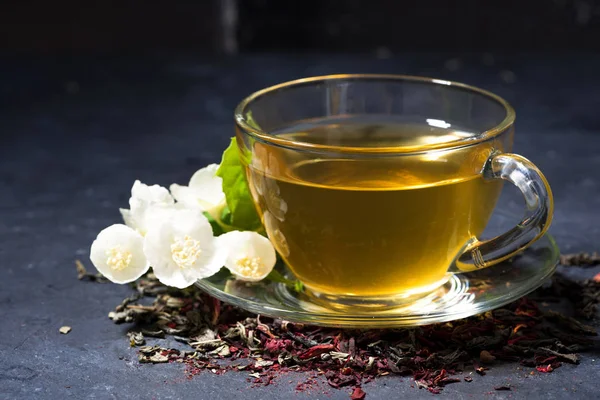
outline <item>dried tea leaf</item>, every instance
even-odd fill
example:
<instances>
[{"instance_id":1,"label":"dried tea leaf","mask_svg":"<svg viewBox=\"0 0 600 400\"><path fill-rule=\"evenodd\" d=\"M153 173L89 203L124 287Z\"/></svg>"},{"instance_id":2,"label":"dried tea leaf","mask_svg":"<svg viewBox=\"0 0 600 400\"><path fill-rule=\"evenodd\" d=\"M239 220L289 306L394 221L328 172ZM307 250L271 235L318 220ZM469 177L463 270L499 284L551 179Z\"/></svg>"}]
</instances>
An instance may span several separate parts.
<instances>
[{"instance_id":1,"label":"dried tea leaf","mask_svg":"<svg viewBox=\"0 0 600 400\"><path fill-rule=\"evenodd\" d=\"M149 362L154 363L164 363L168 362L169 359L168 356L162 354L157 352L149 357Z\"/></svg>"},{"instance_id":2,"label":"dried tea leaf","mask_svg":"<svg viewBox=\"0 0 600 400\"><path fill-rule=\"evenodd\" d=\"M206 352L207 351L212 351L221 347L225 345L226 344L223 340L219 339L212 339L214 340L210 340L190 342L189 345L193 347L197 350Z\"/></svg>"},{"instance_id":3,"label":"dried tea leaf","mask_svg":"<svg viewBox=\"0 0 600 400\"><path fill-rule=\"evenodd\" d=\"M159 329L160 330L156 330L142 329L141 333L145 336L149 337L158 338L165 338L165 332ZM175 338L176 340L178 339L176 338Z\"/></svg>"},{"instance_id":4,"label":"dried tea leaf","mask_svg":"<svg viewBox=\"0 0 600 400\"><path fill-rule=\"evenodd\" d=\"M366 393L359 387L355 387L350 397L351 400L361 400L365 399L366 395Z\"/></svg>"},{"instance_id":5,"label":"dried tea leaf","mask_svg":"<svg viewBox=\"0 0 600 400\"><path fill-rule=\"evenodd\" d=\"M88 274L87 271L87 270L83 264L80 260L76 259L75 262L76 266L77 274L78 279L81 280Z\"/></svg>"},{"instance_id":6,"label":"dried tea leaf","mask_svg":"<svg viewBox=\"0 0 600 400\"><path fill-rule=\"evenodd\" d=\"M78 280L87 280L93 282L104 283L111 282L100 273L94 274L88 273L86 268L80 260L76 259L75 262Z\"/></svg>"},{"instance_id":7,"label":"dried tea leaf","mask_svg":"<svg viewBox=\"0 0 600 400\"><path fill-rule=\"evenodd\" d=\"M488 348L493 348L503 343L505 340L503 336L497 334L493 336L480 336L475 338L471 340L466 343L466 348L469 350L484 350Z\"/></svg>"},{"instance_id":8,"label":"dried tea leaf","mask_svg":"<svg viewBox=\"0 0 600 400\"><path fill-rule=\"evenodd\" d=\"M496 359L496 357L492 355L492 354L485 350L482 350L479 357L480 361L485 364L489 364L493 363Z\"/></svg>"},{"instance_id":9,"label":"dried tea leaf","mask_svg":"<svg viewBox=\"0 0 600 400\"><path fill-rule=\"evenodd\" d=\"M181 336L174 335L172 336L175 341L186 344L189 344L192 340L193 339L189 338L182 336Z\"/></svg>"},{"instance_id":10,"label":"dried tea leaf","mask_svg":"<svg viewBox=\"0 0 600 400\"><path fill-rule=\"evenodd\" d=\"M341 352L333 351L332 351L328 354L335 360L342 361L346 361L350 355L351 354Z\"/></svg>"},{"instance_id":11,"label":"dried tea leaf","mask_svg":"<svg viewBox=\"0 0 600 400\"><path fill-rule=\"evenodd\" d=\"M463 350L457 349L447 354L440 357L440 360L443 365L451 365L457 362L458 360L463 359L468 357L468 353Z\"/></svg>"},{"instance_id":12,"label":"dried tea leaf","mask_svg":"<svg viewBox=\"0 0 600 400\"><path fill-rule=\"evenodd\" d=\"M391 372L397 374L401 374L402 372L403 371L399 368L398 367L396 363L389 358L387 360L387 364Z\"/></svg>"},{"instance_id":13,"label":"dried tea leaf","mask_svg":"<svg viewBox=\"0 0 600 400\"><path fill-rule=\"evenodd\" d=\"M285 351L278 355L278 363L283 366L293 364L294 360L293 355Z\"/></svg>"},{"instance_id":14,"label":"dried tea leaf","mask_svg":"<svg viewBox=\"0 0 600 400\"><path fill-rule=\"evenodd\" d=\"M357 378L354 374L348 375L342 373L331 370L325 373L325 376L329 385L336 388L344 387L350 385L355 385L357 382Z\"/></svg>"},{"instance_id":15,"label":"dried tea leaf","mask_svg":"<svg viewBox=\"0 0 600 400\"><path fill-rule=\"evenodd\" d=\"M108 313L108 317L117 324L123 323L126 322L132 322L133 318L131 314L127 309L126 311L116 312L113 311Z\"/></svg>"},{"instance_id":16,"label":"dried tea leaf","mask_svg":"<svg viewBox=\"0 0 600 400\"><path fill-rule=\"evenodd\" d=\"M573 318L554 311L549 311L544 315L549 319L554 320L561 326L570 330L574 332L592 336L597 336L598 334L595 328L584 324Z\"/></svg>"},{"instance_id":17,"label":"dried tea leaf","mask_svg":"<svg viewBox=\"0 0 600 400\"><path fill-rule=\"evenodd\" d=\"M184 333L189 331L188 327L184 324L177 324L175 321L161 320L156 325L167 334L172 335L180 335Z\"/></svg>"},{"instance_id":18,"label":"dried tea leaf","mask_svg":"<svg viewBox=\"0 0 600 400\"><path fill-rule=\"evenodd\" d=\"M184 304L184 300L181 298L171 296L167 294L161 297L161 303L165 304L167 307L174 308L181 308Z\"/></svg>"},{"instance_id":19,"label":"dried tea leaf","mask_svg":"<svg viewBox=\"0 0 600 400\"><path fill-rule=\"evenodd\" d=\"M423 388L427 388L430 386L427 383L422 380L415 380L415 383L419 389Z\"/></svg>"},{"instance_id":20,"label":"dried tea leaf","mask_svg":"<svg viewBox=\"0 0 600 400\"><path fill-rule=\"evenodd\" d=\"M582 253L577 253L560 255L560 264L567 266L587 266L585 267L594 266L600 264L600 255L596 252L591 253L580 252Z\"/></svg>"},{"instance_id":21,"label":"dried tea leaf","mask_svg":"<svg viewBox=\"0 0 600 400\"><path fill-rule=\"evenodd\" d=\"M130 346L133 347L140 346L144 345L146 341L142 332L128 332L128 336L130 341Z\"/></svg>"},{"instance_id":22,"label":"dried tea leaf","mask_svg":"<svg viewBox=\"0 0 600 400\"><path fill-rule=\"evenodd\" d=\"M59 328L59 332L62 334L67 334L73 329L69 326L63 326Z\"/></svg>"},{"instance_id":23,"label":"dried tea leaf","mask_svg":"<svg viewBox=\"0 0 600 400\"><path fill-rule=\"evenodd\" d=\"M310 348L306 351L300 354L299 357L301 359L308 359L314 357L319 356L324 353L334 350L335 346L332 344L324 344L320 345L317 345Z\"/></svg>"},{"instance_id":24,"label":"dried tea leaf","mask_svg":"<svg viewBox=\"0 0 600 400\"><path fill-rule=\"evenodd\" d=\"M193 311L189 311L185 314L189 325L194 328L200 327L204 324L204 320L203 315L199 312L195 310Z\"/></svg>"},{"instance_id":25,"label":"dried tea leaf","mask_svg":"<svg viewBox=\"0 0 600 400\"><path fill-rule=\"evenodd\" d=\"M213 330L206 326L202 328L201 328L199 332L189 339L193 342L201 342L210 341L216 339L217 335L217 333Z\"/></svg>"},{"instance_id":26,"label":"dried tea leaf","mask_svg":"<svg viewBox=\"0 0 600 400\"><path fill-rule=\"evenodd\" d=\"M375 361L375 357L369 356L367 364L365 367L366 372L367 371L370 371L373 367L373 365Z\"/></svg>"},{"instance_id":27,"label":"dried tea leaf","mask_svg":"<svg viewBox=\"0 0 600 400\"><path fill-rule=\"evenodd\" d=\"M558 352L548 348L541 347L536 350L536 355L552 356L556 357L561 360L567 362L574 364L579 364L579 357L575 354L568 354Z\"/></svg>"},{"instance_id":28,"label":"dried tea leaf","mask_svg":"<svg viewBox=\"0 0 600 400\"><path fill-rule=\"evenodd\" d=\"M144 346L139 348L139 355L138 359L140 363L165 363L169 361L169 355L178 355L184 357L186 353L183 353L178 350L174 349L168 349L162 348L158 346Z\"/></svg>"},{"instance_id":29,"label":"dried tea leaf","mask_svg":"<svg viewBox=\"0 0 600 400\"><path fill-rule=\"evenodd\" d=\"M284 332L288 337L304 346L309 348L317 345L318 343L317 341L309 339L299 335L297 335L289 331Z\"/></svg>"},{"instance_id":30,"label":"dried tea leaf","mask_svg":"<svg viewBox=\"0 0 600 400\"><path fill-rule=\"evenodd\" d=\"M229 357L231 354L229 347L230 346L226 344L222 344L224 345L220 346L213 350L208 353L208 354L221 356L222 357Z\"/></svg>"},{"instance_id":31,"label":"dried tea leaf","mask_svg":"<svg viewBox=\"0 0 600 400\"><path fill-rule=\"evenodd\" d=\"M161 349L159 346L144 346L139 348L138 352L142 354L148 355L152 354Z\"/></svg>"},{"instance_id":32,"label":"dried tea leaf","mask_svg":"<svg viewBox=\"0 0 600 400\"><path fill-rule=\"evenodd\" d=\"M274 362L269 360L260 359L256 361L255 366L256 367L261 368L270 366L274 364Z\"/></svg>"}]
</instances>

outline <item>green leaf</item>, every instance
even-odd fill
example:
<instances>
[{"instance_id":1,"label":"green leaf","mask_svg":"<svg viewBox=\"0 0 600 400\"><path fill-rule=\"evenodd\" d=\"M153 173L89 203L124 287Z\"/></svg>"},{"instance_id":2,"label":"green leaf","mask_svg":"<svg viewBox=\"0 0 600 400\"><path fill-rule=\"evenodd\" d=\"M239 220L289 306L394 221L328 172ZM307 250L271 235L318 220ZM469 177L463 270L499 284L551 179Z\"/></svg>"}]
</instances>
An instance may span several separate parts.
<instances>
[{"instance_id":1,"label":"green leaf","mask_svg":"<svg viewBox=\"0 0 600 400\"><path fill-rule=\"evenodd\" d=\"M275 282L284 284L290 288L298 292L302 292L303 288L303 284L297 280L291 280L286 278L278 271L274 268L265 279Z\"/></svg>"},{"instance_id":2,"label":"green leaf","mask_svg":"<svg viewBox=\"0 0 600 400\"><path fill-rule=\"evenodd\" d=\"M220 216L220 221L224 224L231 226L231 212L227 206L223 208L223 209Z\"/></svg>"},{"instance_id":3,"label":"green leaf","mask_svg":"<svg viewBox=\"0 0 600 400\"><path fill-rule=\"evenodd\" d=\"M275 269L274 269L267 275L266 279L268 279L271 281L279 283L283 283L289 285L293 285L293 281L290 280L284 277L280 272Z\"/></svg>"},{"instance_id":4,"label":"green leaf","mask_svg":"<svg viewBox=\"0 0 600 400\"><path fill-rule=\"evenodd\" d=\"M230 215L228 217L231 226L240 230L259 230L263 227L253 201L246 177L245 171L240 159L240 154L235 137L233 137L229 146L225 151L219 168L216 175L223 179L223 190L226 197L226 201Z\"/></svg>"},{"instance_id":5,"label":"green leaf","mask_svg":"<svg viewBox=\"0 0 600 400\"><path fill-rule=\"evenodd\" d=\"M219 222L212 217L208 212L203 213L208 220L212 227L214 236L218 236L224 233L223 227L219 224Z\"/></svg>"},{"instance_id":6,"label":"green leaf","mask_svg":"<svg viewBox=\"0 0 600 400\"><path fill-rule=\"evenodd\" d=\"M294 290L297 292L302 292L304 288L303 283L301 281L297 280L294 283Z\"/></svg>"}]
</instances>

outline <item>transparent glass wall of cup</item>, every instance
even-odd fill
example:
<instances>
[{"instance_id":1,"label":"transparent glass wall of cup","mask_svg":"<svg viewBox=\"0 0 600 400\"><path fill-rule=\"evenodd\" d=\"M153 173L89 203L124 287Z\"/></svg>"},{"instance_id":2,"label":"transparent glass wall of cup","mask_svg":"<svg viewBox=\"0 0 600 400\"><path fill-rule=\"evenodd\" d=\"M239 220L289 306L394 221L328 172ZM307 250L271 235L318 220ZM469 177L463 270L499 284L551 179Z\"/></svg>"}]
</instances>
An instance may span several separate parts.
<instances>
[{"instance_id":1,"label":"transparent glass wall of cup","mask_svg":"<svg viewBox=\"0 0 600 400\"><path fill-rule=\"evenodd\" d=\"M507 259L528 246L547 230L552 219L553 203L550 188L542 173L527 159L512 153L515 111L502 98L483 90L454 82L417 77L378 75L333 75L303 79L264 89L249 96L235 109L236 134L251 191L269 237L296 277L303 282L309 293L335 306L367 305L377 307L396 304L429 292L445 282L451 274L481 269ZM478 241L491 215L501 191L503 181L510 181L523 192L527 209L525 218L511 230L491 240ZM385 125L395 121L383 136L360 134L344 128L356 120ZM436 127L449 128L450 137L437 136L430 140L426 133Z\"/></svg>"}]
</instances>

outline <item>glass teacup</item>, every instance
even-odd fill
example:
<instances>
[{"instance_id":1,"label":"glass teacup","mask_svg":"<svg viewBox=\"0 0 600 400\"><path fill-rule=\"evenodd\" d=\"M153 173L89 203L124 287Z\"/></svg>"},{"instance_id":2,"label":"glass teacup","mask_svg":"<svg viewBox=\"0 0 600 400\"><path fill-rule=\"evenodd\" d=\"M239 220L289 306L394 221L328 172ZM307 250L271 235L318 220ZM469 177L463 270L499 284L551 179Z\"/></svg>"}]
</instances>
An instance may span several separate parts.
<instances>
[{"instance_id":1,"label":"glass teacup","mask_svg":"<svg viewBox=\"0 0 600 400\"><path fill-rule=\"evenodd\" d=\"M553 203L550 187L541 172L527 159L512 153L515 113L508 103L496 95L474 87L442 80L403 76L375 75L333 75L296 80L262 90L245 99L236 109L236 133L252 194L269 237L289 268L310 294L333 306L367 305L383 306L396 304L434 290L455 273L472 271L490 266L514 256L539 238L548 228L552 219ZM527 216L510 231L490 240L479 240L496 205L504 180L510 181L522 191L526 201Z\"/></svg>"}]
</instances>

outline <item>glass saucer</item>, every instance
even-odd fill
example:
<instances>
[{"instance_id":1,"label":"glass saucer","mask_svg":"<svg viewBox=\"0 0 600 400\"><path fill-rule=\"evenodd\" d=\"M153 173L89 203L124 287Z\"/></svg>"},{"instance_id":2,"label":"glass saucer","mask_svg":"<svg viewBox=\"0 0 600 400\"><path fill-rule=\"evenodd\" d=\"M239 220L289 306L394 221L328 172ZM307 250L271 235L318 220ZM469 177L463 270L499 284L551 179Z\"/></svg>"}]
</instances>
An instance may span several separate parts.
<instances>
[{"instance_id":1,"label":"glass saucer","mask_svg":"<svg viewBox=\"0 0 600 400\"><path fill-rule=\"evenodd\" d=\"M497 265L475 272L452 275L446 283L432 292L410 303L389 309L366 312L325 308L315 299L284 284L266 280L256 283L249 283L236 280L229 275L219 274L199 281L195 284L209 294L223 301L254 313L296 322L315 325L354 328L376 328L405 327L445 322L467 317L500 307L517 299L531 292L543 284L555 271L559 257L559 251L553 238L549 235L545 235L518 256ZM513 224L512 218L501 212L494 220L492 231ZM279 272L285 276L291 276L285 265L278 265Z\"/></svg>"}]
</instances>

